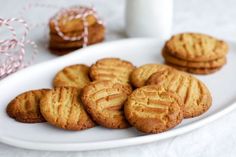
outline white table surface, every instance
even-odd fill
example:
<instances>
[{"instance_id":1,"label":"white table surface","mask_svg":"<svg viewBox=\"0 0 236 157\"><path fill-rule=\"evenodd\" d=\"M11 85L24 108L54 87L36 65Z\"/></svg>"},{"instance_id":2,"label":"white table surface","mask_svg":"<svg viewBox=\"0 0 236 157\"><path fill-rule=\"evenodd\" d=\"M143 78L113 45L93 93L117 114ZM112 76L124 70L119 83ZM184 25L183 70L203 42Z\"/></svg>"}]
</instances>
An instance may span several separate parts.
<instances>
[{"instance_id":1,"label":"white table surface","mask_svg":"<svg viewBox=\"0 0 236 157\"><path fill-rule=\"evenodd\" d=\"M51 157L55 156L60 157L78 157L83 156L87 157L107 156L112 157L125 156L129 156L149 157L153 156L182 157L186 156L187 157L201 157L205 156L214 157L218 156L227 157L229 156L236 157L236 136L235 132L236 128L236 110L226 116L201 128L180 136L158 142L142 145L123 148L84 152L59 152L41 151L29 150L17 148L0 143L0 157ZM231 41L236 41L236 0L179 0L174 2L174 20L173 33L188 31L200 32L209 34ZM124 31L124 12L125 0L92 0L88 1L80 0L41 0L40 3L48 3L55 4L59 6L69 6L73 4L93 4L107 24L107 37L106 41L108 41L126 38ZM30 36L39 46L40 51L33 63L37 63L57 57L47 52L46 48L47 40L44 39L47 37L47 24L43 27L39 27L32 30ZM37 1L31 0L0 0L1 7L0 12L0 17L7 18L12 17L16 17L23 6ZM43 21L47 23L48 19L56 10L50 9L36 8L28 11L23 15L32 23L38 23ZM43 31L45 33L38 33Z\"/></svg>"}]
</instances>

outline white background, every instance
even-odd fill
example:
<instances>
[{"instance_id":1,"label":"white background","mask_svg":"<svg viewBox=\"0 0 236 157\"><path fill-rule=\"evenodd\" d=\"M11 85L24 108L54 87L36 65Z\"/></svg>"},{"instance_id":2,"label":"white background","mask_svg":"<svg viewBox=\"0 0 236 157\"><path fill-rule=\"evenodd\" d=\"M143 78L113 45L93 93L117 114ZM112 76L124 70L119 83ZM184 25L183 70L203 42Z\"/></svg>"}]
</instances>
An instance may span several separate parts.
<instances>
[{"instance_id":1,"label":"white background","mask_svg":"<svg viewBox=\"0 0 236 157\"><path fill-rule=\"evenodd\" d=\"M148 157L155 156L182 157L197 156L201 157L206 156L210 156L214 157L219 156L236 156L236 136L235 132L236 128L236 110L226 116L202 128L181 136L158 142L142 145L130 147L105 150L85 152L57 152L26 150L5 145L0 143L0 157L40 157L51 157L55 156L60 157L75 157L86 156L90 157L105 156L113 157L124 156L131 156ZM173 34L175 33L189 31L207 33L226 40L232 41L236 41L236 0L174 0L174 15ZM65 7L74 4L93 4L107 25L107 37L106 41L117 40L117 39L126 38L124 31L124 14L125 0L70 0L41 0L40 2L35 0L0 0L1 7L0 12L0 17L3 18L17 17L24 6L36 2L56 5ZM25 12L23 15L29 23L45 23L44 25L32 29L29 37L37 43L40 51L34 62L37 63L57 57L48 52L46 47L48 30L47 25L48 20L57 10L53 9L39 8L35 8ZM5 33L4 30L0 30L0 33ZM236 88L234 84L231 88ZM224 94L228 94L226 90Z\"/></svg>"}]
</instances>

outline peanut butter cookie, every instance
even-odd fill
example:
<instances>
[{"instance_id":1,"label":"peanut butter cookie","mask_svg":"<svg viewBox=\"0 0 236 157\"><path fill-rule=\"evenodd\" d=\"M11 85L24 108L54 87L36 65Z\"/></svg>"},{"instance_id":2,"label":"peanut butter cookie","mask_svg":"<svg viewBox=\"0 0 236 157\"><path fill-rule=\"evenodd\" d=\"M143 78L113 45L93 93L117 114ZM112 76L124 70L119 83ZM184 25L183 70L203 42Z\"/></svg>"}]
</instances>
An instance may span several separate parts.
<instances>
[{"instance_id":1,"label":"peanut butter cookie","mask_svg":"<svg viewBox=\"0 0 236 157\"><path fill-rule=\"evenodd\" d=\"M99 60L94 64L91 66L90 75L90 76L94 81L99 80L110 80L115 82L122 83L126 84L129 83L129 78L131 73L135 68L132 63L116 58L105 58Z\"/></svg>"},{"instance_id":2,"label":"peanut butter cookie","mask_svg":"<svg viewBox=\"0 0 236 157\"><path fill-rule=\"evenodd\" d=\"M50 90L44 89L40 89L42 90L33 90L25 92L19 95L11 101L8 105L6 110L8 115L13 118L17 121L25 123L36 123L45 122L45 120L41 114L40 112L39 105L41 98Z\"/></svg>"},{"instance_id":3,"label":"peanut butter cookie","mask_svg":"<svg viewBox=\"0 0 236 157\"><path fill-rule=\"evenodd\" d=\"M160 86L166 89L166 90L174 92L178 94L182 99L184 103L184 107L183 110L184 114L184 118L189 118L198 116L202 114L207 111L210 107L212 103L212 98L208 88L204 85L205 84L193 76L190 75L186 73L175 70L167 69L166 70L158 72L154 74L148 79L147 84L150 85L155 85Z\"/></svg>"},{"instance_id":4,"label":"peanut butter cookie","mask_svg":"<svg viewBox=\"0 0 236 157\"><path fill-rule=\"evenodd\" d=\"M195 61L202 62L215 60L224 57L228 51L228 45L223 41L207 35L196 33L181 33L183 34L179 34L172 36L172 38L166 42L164 49L170 54L175 57L183 60L190 61Z\"/></svg>"},{"instance_id":5,"label":"peanut butter cookie","mask_svg":"<svg viewBox=\"0 0 236 157\"><path fill-rule=\"evenodd\" d=\"M49 48L50 52L53 54L60 56L67 54L78 49L79 48L69 48L71 49L67 48L62 48L64 49L60 48L61 49L55 48Z\"/></svg>"},{"instance_id":6,"label":"peanut butter cookie","mask_svg":"<svg viewBox=\"0 0 236 157\"><path fill-rule=\"evenodd\" d=\"M43 116L48 122L49 123L57 127L62 128L68 130L81 130L91 128L95 126L93 122L87 114L79 97L80 92L77 88L71 87L58 87L51 90L43 97L42 98L40 104L40 110Z\"/></svg>"},{"instance_id":7,"label":"peanut butter cookie","mask_svg":"<svg viewBox=\"0 0 236 157\"><path fill-rule=\"evenodd\" d=\"M95 122L107 128L125 128L129 127L129 125L126 120L123 114L123 106L127 98L131 93L132 92L132 88L128 85L121 84L110 81L95 81L84 87L81 97L82 101L84 104L86 110L91 116Z\"/></svg>"},{"instance_id":8,"label":"peanut butter cookie","mask_svg":"<svg viewBox=\"0 0 236 157\"><path fill-rule=\"evenodd\" d=\"M83 39L76 41L66 41L59 36L60 35L54 34L50 34L49 48L54 50L57 49L67 49L80 48L82 47L84 42ZM94 26L92 26L88 28L88 45L94 44L100 42L104 40L105 36L105 29L103 25L97 24ZM77 32L67 33L67 35L71 37L75 36L79 36L82 35L83 32L79 31L81 32Z\"/></svg>"},{"instance_id":9,"label":"peanut butter cookie","mask_svg":"<svg viewBox=\"0 0 236 157\"><path fill-rule=\"evenodd\" d=\"M186 61L186 60L179 59L171 55L165 51L163 51L163 58L164 56L166 62L179 66L185 67L188 68L215 68L223 66L225 63L226 65L226 57L216 59L216 60L209 61L203 62Z\"/></svg>"},{"instance_id":10,"label":"peanut butter cookie","mask_svg":"<svg viewBox=\"0 0 236 157\"><path fill-rule=\"evenodd\" d=\"M53 86L56 87L61 87L66 86L75 87L79 89L81 89L90 82L89 73L89 67L86 65L80 64L76 64L78 65L73 65L65 67L65 68L58 72L54 78L53 82Z\"/></svg>"},{"instance_id":11,"label":"peanut butter cookie","mask_svg":"<svg viewBox=\"0 0 236 157\"><path fill-rule=\"evenodd\" d=\"M72 16L76 16L77 14L71 10L67 10L69 11L65 13L63 17L62 15L58 21L58 25L61 31L61 32L65 33L72 32L80 31L84 29L84 24L82 18L79 18L70 20L69 17ZM88 24L89 27L97 22L97 20L93 15L89 15L86 17L86 21ZM49 27L51 32L55 33L57 32L55 28L55 21L56 19L54 17L50 19L49 23Z\"/></svg>"},{"instance_id":12,"label":"peanut butter cookie","mask_svg":"<svg viewBox=\"0 0 236 157\"><path fill-rule=\"evenodd\" d=\"M155 85L148 85L150 86L145 86L137 89L129 96L124 108L125 115L130 124L138 130L142 132L149 133L158 133L166 131L174 127L182 121L183 117L183 113L182 109L183 103L181 98L175 93L167 91L160 87Z\"/></svg>"},{"instance_id":13,"label":"peanut butter cookie","mask_svg":"<svg viewBox=\"0 0 236 157\"><path fill-rule=\"evenodd\" d=\"M218 71L223 67L221 66L222 67L208 68L191 68L180 66L167 62L166 63L166 64L175 68L179 70L194 74L205 75L214 73Z\"/></svg>"}]
</instances>

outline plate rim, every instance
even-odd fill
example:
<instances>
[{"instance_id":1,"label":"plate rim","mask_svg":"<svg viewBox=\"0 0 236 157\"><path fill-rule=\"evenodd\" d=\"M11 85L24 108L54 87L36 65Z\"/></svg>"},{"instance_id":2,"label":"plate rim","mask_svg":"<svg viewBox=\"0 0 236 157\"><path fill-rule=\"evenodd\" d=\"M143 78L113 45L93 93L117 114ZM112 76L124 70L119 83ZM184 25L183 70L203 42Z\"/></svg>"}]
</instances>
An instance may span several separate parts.
<instances>
[{"instance_id":1,"label":"plate rim","mask_svg":"<svg viewBox=\"0 0 236 157\"><path fill-rule=\"evenodd\" d=\"M153 134L141 136L115 140L102 141L96 142L92 142L74 143L76 142L68 143L60 143L54 144L56 143L35 142L17 139L9 137L5 137L0 133L0 142L6 144L17 147L22 148L37 150L64 151L78 151L99 150L104 149L121 147L128 146L132 146L140 144L150 143L151 142L163 140L168 138L177 136L201 127L211 122L236 109L236 100L233 100L228 106L224 108L205 118L201 119L196 122L188 124L180 128L172 130L158 134ZM64 56L59 58L57 58L36 64L29 67L21 70L15 73L10 76L8 76L0 81L0 85L17 76L24 72L43 64L47 64L51 62L55 62L57 60L62 60L75 56L79 54L73 52L77 52L83 53L83 51L89 51L89 49L97 48L98 47L105 46L113 44L121 44L124 42L164 42L159 40L151 38L133 38L131 39L124 39L115 41L111 41L90 46L86 48L74 51L70 54Z\"/></svg>"}]
</instances>

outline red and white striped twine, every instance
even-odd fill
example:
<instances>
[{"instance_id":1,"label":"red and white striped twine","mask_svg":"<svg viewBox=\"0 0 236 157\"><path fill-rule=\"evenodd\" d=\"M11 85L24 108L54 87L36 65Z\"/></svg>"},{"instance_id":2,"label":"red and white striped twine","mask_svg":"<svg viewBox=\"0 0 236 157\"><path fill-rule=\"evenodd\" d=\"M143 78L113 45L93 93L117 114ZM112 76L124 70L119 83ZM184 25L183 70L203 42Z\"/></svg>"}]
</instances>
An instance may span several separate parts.
<instances>
[{"instance_id":1,"label":"red and white striped twine","mask_svg":"<svg viewBox=\"0 0 236 157\"><path fill-rule=\"evenodd\" d=\"M72 6L74 7L66 8L62 8L54 17L54 22L57 33L63 40L72 41L77 41L83 39L83 47L86 47L88 44L88 33L89 35L88 28L88 23L86 17L90 15L93 15L96 19L98 23L103 25L103 23L101 19L99 17L95 9L92 6L91 8L83 6ZM61 30L58 23L61 17L65 16L66 14L67 18L63 21L64 24L69 21L77 19L82 19L84 27L84 31L82 35L70 37L71 36L66 36ZM24 7L23 8L20 13L20 14L23 18L23 15L29 10L35 8L39 8L56 9L60 9L60 7L52 4L46 4L36 3L32 4L30 3ZM43 23L39 24L35 24L31 26L33 27L38 27L36 26L46 25Z\"/></svg>"},{"instance_id":2,"label":"red and white striped twine","mask_svg":"<svg viewBox=\"0 0 236 157\"><path fill-rule=\"evenodd\" d=\"M11 34L12 35L8 39L0 40L0 55L4 55L0 58L4 58L4 59L0 65L0 78L2 78L28 65L32 62L24 63L25 49L26 45L30 44L33 48L33 54L37 53L37 46L34 41L26 40L26 38L29 32L29 28L27 24L24 20L18 18L2 19L0 17L0 27L2 26L6 26ZM23 25L24 27L24 31L22 37L21 35L19 40L17 37L16 31L15 29L12 25L12 23L19 23Z\"/></svg>"},{"instance_id":3,"label":"red and white striped twine","mask_svg":"<svg viewBox=\"0 0 236 157\"><path fill-rule=\"evenodd\" d=\"M7 27L12 36L7 39L0 40L0 57L5 59L0 60L0 79L3 78L12 73L31 64L35 57L38 51L37 46L35 42L30 40L26 40L28 34L30 29L27 23L22 19L24 13L33 8L36 7L55 9L59 9L59 6L52 5L48 4L38 4L40 3L31 4L31 3L21 9L23 10L20 13L21 18L0 19L0 27L3 26ZM67 9L61 9L54 17L55 28L59 36L68 41L75 41L83 39L83 47L86 47L88 44L88 33L89 35L88 27L88 23L86 17L92 14L96 19L98 23L103 25L103 22L99 18L94 8L91 8L79 6L75 6ZM65 35L61 30L58 23L61 17L65 16L69 17L63 21L63 25L64 24L69 21L76 19L82 19L84 28L82 35L69 37ZM24 32L20 39L17 38L16 30L11 23L21 23L24 27ZM31 59L27 62L24 61L25 57L25 49L28 44L33 48L33 53ZM46 24L35 24L31 27L44 26ZM69 13L73 12L73 14Z\"/></svg>"},{"instance_id":4,"label":"red and white striped twine","mask_svg":"<svg viewBox=\"0 0 236 157\"><path fill-rule=\"evenodd\" d=\"M83 47L86 47L88 44L88 33L89 35L88 27L88 23L86 17L90 15L93 15L96 19L99 24L103 24L103 23L99 18L95 9L82 6L73 6L73 7L66 9L62 9L55 15L53 20L55 25L55 30L56 30L58 35L64 40L69 41L77 41L83 39ZM63 20L63 24L64 24L69 21L78 19L82 19L84 27L84 29L82 35L76 36L67 36L62 32L60 27L59 24L59 19L60 21L62 17L68 17Z\"/></svg>"}]
</instances>

